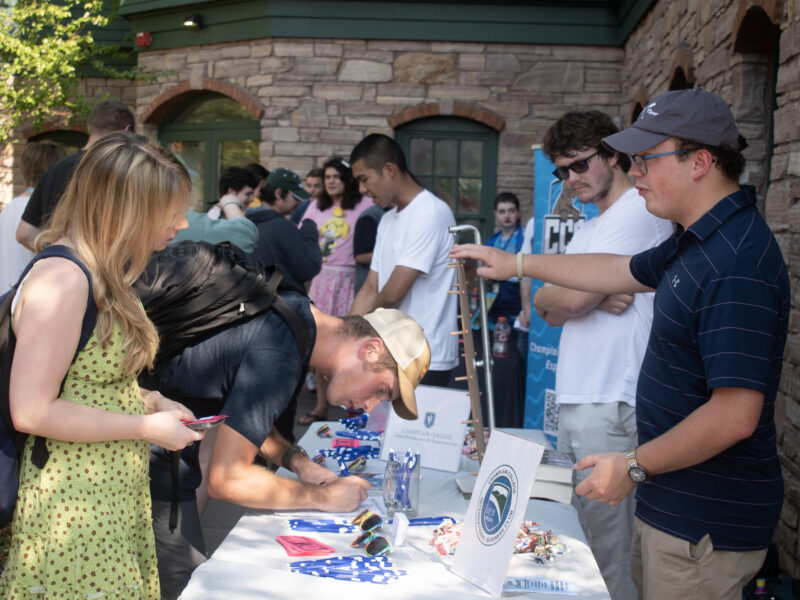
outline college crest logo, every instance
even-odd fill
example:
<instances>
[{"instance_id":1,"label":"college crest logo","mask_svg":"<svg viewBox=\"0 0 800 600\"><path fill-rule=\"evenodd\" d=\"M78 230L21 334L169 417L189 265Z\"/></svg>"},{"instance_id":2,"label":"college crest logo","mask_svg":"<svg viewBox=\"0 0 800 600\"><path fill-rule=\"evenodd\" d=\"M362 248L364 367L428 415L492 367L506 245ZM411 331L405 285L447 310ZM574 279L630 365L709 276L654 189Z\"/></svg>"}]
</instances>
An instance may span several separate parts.
<instances>
[{"instance_id":1,"label":"college crest logo","mask_svg":"<svg viewBox=\"0 0 800 600\"><path fill-rule=\"evenodd\" d=\"M518 481L515 471L508 465L501 465L494 470L488 478L480 494L475 523L477 535L481 543L487 546L493 545L502 538L514 517L518 488Z\"/></svg>"},{"instance_id":2,"label":"college crest logo","mask_svg":"<svg viewBox=\"0 0 800 600\"><path fill-rule=\"evenodd\" d=\"M436 415L435 412L430 412L430 411L425 413L424 420L424 424L426 428L430 428L434 425Z\"/></svg>"}]
</instances>

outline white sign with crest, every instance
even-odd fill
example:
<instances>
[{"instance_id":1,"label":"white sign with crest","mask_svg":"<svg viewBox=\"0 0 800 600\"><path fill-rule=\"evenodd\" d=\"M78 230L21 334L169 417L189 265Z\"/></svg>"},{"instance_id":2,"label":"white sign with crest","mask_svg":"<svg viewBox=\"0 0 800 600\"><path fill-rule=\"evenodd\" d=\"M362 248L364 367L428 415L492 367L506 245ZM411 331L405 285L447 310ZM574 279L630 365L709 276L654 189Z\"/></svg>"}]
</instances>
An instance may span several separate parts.
<instances>
[{"instance_id":1,"label":"white sign with crest","mask_svg":"<svg viewBox=\"0 0 800 600\"><path fill-rule=\"evenodd\" d=\"M453 561L451 571L496 597L501 595L505 576L513 552L517 534L525 514L531 489L545 448L543 444L507 431L493 429L464 520L463 528Z\"/></svg>"},{"instance_id":2,"label":"white sign with crest","mask_svg":"<svg viewBox=\"0 0 800 600\"><path fill-rule=\"evenodd\" d=\"M421 385L416 388L416 399L419 418L415 420L404 420L392 412L388 421L381 450L381 460L388 460L388 450L392 449L401 454L410 448L421 455L421 463L423 467L452 472L458 472L466 428L466 421L469 417L470 409L469 396L465 390L459 390Z\"/></svg>"}]
</instances>

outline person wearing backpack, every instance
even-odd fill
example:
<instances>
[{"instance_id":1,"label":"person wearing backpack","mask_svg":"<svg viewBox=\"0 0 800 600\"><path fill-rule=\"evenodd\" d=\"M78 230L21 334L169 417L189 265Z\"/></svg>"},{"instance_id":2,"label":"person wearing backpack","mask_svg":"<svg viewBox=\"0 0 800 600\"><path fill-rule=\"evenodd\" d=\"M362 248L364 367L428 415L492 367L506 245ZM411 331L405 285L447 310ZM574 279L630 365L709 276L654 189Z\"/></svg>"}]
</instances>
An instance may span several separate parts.
<instances>
[{"instance_id":1,"label":"person wearing backpack","mask_svg":"<svg viewBox=\"0 0 800 600\"><path fill-rule=\"evenodd\" d=\"M183 401L200 416L226 414L226 422L218 426L206 478L209 495L238 505L262 509L313 509L331 512L351 512L365 499L369 484L359 477L341 477L310 460L301 447L288 443L275 429L275 419L283 412L309 365L328 381L328 402L369 412L388 399L400 417L412 419L417 417L414 389L429 366L430 348L420 325L399 309L381 309L365 316L335 317L318 310L304 293L278 289L274 271L256 294L241 293L253 277L233 275L253 270L244 255L227 260L237 250L184 243L157 254L135 287L150 317L169 342L154 369L141 375L139 384ZM151 490L153 497L153 515L163 599L176 598L187 584L194 569L206 559L196 495L203 477L199 464L199 450L196 445L181 452L179 461L157 448L151 456ZM297 480L283 478L253 462L259 454L297 474ZM232 305L209 321L209 306ZM241 302L226 302L228 297L241 298Z\"/></svg>"},{"instance_id":2,"label":"person wearing backpack","mask_svg":"<svg viewBox=\"0 0 800 600\"><path fill-rule=\"evenodd\" d=\"M160 596L150 510L148 467L149 442L177 450L203 437L181 423L194 417L186 407L137 386L136 373L153 362L159 337L130 286L145 268L152 251L163 248L185 224L184 213L191 189L188 173L169 153L134 133L119 131L95 141L82 158L40 244L51 244L36 257L19 287L11 310L13 358L7 398L15 430L29 435L20 456L19 489L12 526L12 541L8 560L0 579L0 598L14 598L40 594L44 598L121 597L154 600Z\"/></svg>"}]
</instances>

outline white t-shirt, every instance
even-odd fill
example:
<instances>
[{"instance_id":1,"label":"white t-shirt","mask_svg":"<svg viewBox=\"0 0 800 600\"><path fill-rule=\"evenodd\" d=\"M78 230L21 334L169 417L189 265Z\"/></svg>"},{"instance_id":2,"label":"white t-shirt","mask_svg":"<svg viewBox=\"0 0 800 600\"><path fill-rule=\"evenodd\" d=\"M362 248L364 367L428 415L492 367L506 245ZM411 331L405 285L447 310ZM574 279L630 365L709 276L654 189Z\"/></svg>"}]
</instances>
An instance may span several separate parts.
<instances>
[{"instance_id":1,"label":"white t-shirt","mask_svg":"<svg viewBox=\"0 0 800 600\"><path fill-rule=\"evenodd\" d=\"M556 390L559 403L602 403L622 401L634 406L637 379L651 328L654 293L639 293L634 295L634 303L620 315L614 315L597 308L564 324L560 341L556 380ZM633 187L624 194L603 213L587 221L575 234L566 249L566 254L601 253L632 255L655 246L672 234L672 224L647 212L644 200Z\"/></svg>"},{"instance_id":2,"label":"white t-shirt","mask_svg":"<svg viewBox=\"0 0 800 600\"><path fill-rule=\"evenodd\" d=\"M16 197L0 211L0 294L4 293L16 283L22 272L34 255L31 251L16 241L16 232L23 213L27 205L30 194Z\"/></svg>"},{"instance_id":3,"label":"white t-shirt","mask_svg":"<svg viewBox=\"0 0 800 600\"><path fill-rule=\"evenodd\" d=\"M399 213L396 207L385 213L379 224L370 268L378 274L378 292L385 286L396 266L402 266L415 269L421 272L404 298L396 307L415 319L423 328L431 348L431 370L449 370L457 365L458 339L450 333L457 330L456 295L447 293L455 284L456 270L446 268L451 261L449 251L453 244L453 237L448 228L455 224L454 215L448 205L427 190L423 190Z\"/></svg>"}]
</instances>

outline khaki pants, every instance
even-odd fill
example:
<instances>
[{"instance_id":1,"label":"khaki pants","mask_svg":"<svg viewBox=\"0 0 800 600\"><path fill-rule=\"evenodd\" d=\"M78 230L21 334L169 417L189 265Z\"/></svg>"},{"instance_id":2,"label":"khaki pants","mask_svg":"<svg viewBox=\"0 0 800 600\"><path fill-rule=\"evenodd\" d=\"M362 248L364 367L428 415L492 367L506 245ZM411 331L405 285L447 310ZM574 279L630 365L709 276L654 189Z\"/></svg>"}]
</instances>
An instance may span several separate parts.
<instances>
[{"instance_id":1,"label":"khaki pants","mask_svg":"<svg viewBox=\"0 0 800 600\"><path fill-rule=\"evenodd\" d=\"M742 600L742 587L758 572L763 563L767 550L740 552L715 550L707 533L696 545L658 530L636 518L631 555L631 565L632 577L643 600Z\"/></svg>"}]
</instances>

